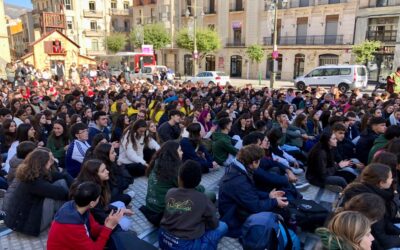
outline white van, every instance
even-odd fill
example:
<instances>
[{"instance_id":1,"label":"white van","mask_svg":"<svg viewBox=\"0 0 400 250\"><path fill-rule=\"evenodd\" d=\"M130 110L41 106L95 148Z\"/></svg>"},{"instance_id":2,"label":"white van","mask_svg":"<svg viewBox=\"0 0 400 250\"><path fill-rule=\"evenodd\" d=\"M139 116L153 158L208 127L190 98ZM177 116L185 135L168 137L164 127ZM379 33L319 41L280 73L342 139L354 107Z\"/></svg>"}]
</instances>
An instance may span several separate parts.
<instances>
[{"instance_id":1,"label":"white van","mask_svg":"<svg viewBox=\"0 0 400 250\"><path fill-rule=\"evenodd\" d=\"M321 66L314 69L306 75L297 77L294 82L296 87L300 90L304 90L308 86L334 86L338 87L340 91L344 93L350 89L359 88L366 88L368 80L368 75L366 67L363 65L324 65L326 66Z\"/></svg>"}]
</instances>

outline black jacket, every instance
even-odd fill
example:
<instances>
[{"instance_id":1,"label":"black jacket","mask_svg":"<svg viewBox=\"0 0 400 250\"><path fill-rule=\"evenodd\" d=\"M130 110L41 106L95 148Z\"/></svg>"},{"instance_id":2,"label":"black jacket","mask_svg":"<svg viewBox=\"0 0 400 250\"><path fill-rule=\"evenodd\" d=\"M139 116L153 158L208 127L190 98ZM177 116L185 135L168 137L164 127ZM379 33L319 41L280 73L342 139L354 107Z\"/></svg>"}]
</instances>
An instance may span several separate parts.
<instances>
[{"instance_id":1,"label":"black jacket","mask_svg":"<svg viewBox=\"0 0 400 250\"><path fill-rule=\"evenodd\" d=\"M316 153L312 160L309 156L308 163L308 167L306 173L306 177L308 181L312 184L317 186L324 187L326 177L334 175L338 168L338 167L334 161L330 163L328 163L328 156L326 151L321 149L317 155Z\"/></svg>"},{"instance_id":2,"label":"black jacket","mask_svg":"<svg viewBox=\"0 0 400 250\"><path fill-rule=\"evenodd\" d=\"M7 191L6 196L8 196L8 202L5 204L4 209L7 215L4 223L10 228L15 231L34 236L38 236L40 234L40 230L42 215L43 203L45 198L48 198L56 200L68 200L68 190L65 190L63 187L51 185L53 184L42 177L32 182L20 182L16 180L20 183L13 189ZM52 182L65 178L64 174L57 173L53 173Z\"/></svg>"},{"instance_id":3,"label":"black jacket","mask_svg":"<svg viewBox=\"0 0 400 250\"><path fill-rule=\"evenodd\" d=\"M345 189L342 204L349 200L353 197L359 194L366 193L371 193L375 194L379 196L384 200L386 209L384 216L382 219L374 223L371 228L371 232L375 239L375 241L373 249L387 249L400 247L400 229L395 226L393 222L398 211L397 207L394 201L394 193L390 190L384 190L374 186L368 184L360 183L352 183Z\"/></svg>"},{"instance_id":4,"label":"black jacket","mask_svg":"<svg viewBox=\"0 0 400 250\"><path fill-rule=\"evenodd\" d=\"M366 165L368 164L368 153L372 147L375 140L378 136L375 132L368 128L366 130L361 133L360 138L356 146L356 156L360 161Z\"/></svg>"}]
</instances>

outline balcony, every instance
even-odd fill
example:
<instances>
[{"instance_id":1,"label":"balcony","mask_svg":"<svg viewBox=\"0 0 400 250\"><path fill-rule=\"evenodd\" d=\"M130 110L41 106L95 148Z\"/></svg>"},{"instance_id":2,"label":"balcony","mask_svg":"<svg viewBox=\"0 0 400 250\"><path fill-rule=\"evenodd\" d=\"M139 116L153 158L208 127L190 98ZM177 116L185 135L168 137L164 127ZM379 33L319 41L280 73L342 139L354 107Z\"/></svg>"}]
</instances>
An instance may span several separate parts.
<instances>
[{"instance_id":1,"label":"balcony","mask_svg":"<svg viewBox=\"0 0 400 250\"><path fill-rule=\"evenodd\" d=\"M394 43L396 42L397 34L397 30L385 30L383 31L368 31L366 35L366 39L371 40L380 41L386 43Z\"/></svg>"},{"instance_id":2,"label":"balcony","mask_svg":"<svg viewBox=\"0 0 400 250\"><path fill-rule=\"evenodd\" d=\"M92 30L88 29L84 31L85 36L88 37L99 37L104 36L104 31L100 30Z\"/></svg>"},{"instance_id":3,"label":"balcony","mask_svg":"<svg viewBox=\"0 0 400 250\"><path fill-rule=\"evenodd\" d=\"M317 3L319 5L335 4L343 3L347 3L347 0L318 0Z\"/></svg>"},{"instance_id":4,"label":"balcony","mask_svg":"<svg viewBox=\"0 0 400 250\"><path fill-rule=\"evenodd\" d=\"M237 6L233 8L230 8L230 12L240 12L244 11L244 7L240 6Z\"/></svg>"},{"instance_id":5,"label":"balcony","mask_svg":"<svg viewBox=\"0 0 400 250\"><path fill-rule=\"evenodd\" d=\"M115 32L119 32L123 33L130 32L130 28L128 27L112 27L112 31Z\"/></svg>"},{"instance_id":6,"label":"balcony","mask_svg":"<svg viewBox=\"0 0 400 250\"><path fill-rule=\"evenodd\" d=\"M396 6L400 6L400 0L369 0L369 3L367 4L362 4L361 2L359 7L360 9L367 8L383 7Z\"/></svg>"},{"instance_id":7,"label":"balcony","mask_svg":"<svg viewBox=\"0 0 400 250\"><path fill-rule=\"evenodd\" d=\"M91 18L102 18L103 16L103 11L97 10L84 10L83 13L84 17Z\"/></svg>"},{"instance_id":8,"label":"balcony","mask_svg":"<svg viewBox=\"0 0 400 250\"><path fill-rule=\"evenodd\" d=\"M351 42L345 42L343 39L343 35L328 35L324 36L288 36L278 37L278 45L341 45L348 44ZM273 45L273 37L264 37L263 39L263 43L265 46L269 46Z\"/></svg>"},{"instance_id":9,"label":"balcony","mask_svg":"<svg viewBox=\"0 0 400 250\"><path fill-rule=\"evenodd\" d=\"M226 47L234 47L232 48L239 47L243 47L247 46L245 45L245 41L244 39L242 40L228 40L226 44Z\"/></svg>"},{"instance_id":10,"label":"balcony","mask_svg":"<svg viewBox=\"0 0 400 250\"><path fill-rule=\"evenodd\" d=\"M216 12L215 8L205 8L204 10L204 14L207 15L217 14L216 13Z\"/></svg>"},{"instance_id":11,"label":"balcony","mask_svg":"<svg viewBox=\"0 0 400 250\"><path fill-rule=\"evenodd\" d=\"M88 56L93 56L104 55L106 54L105 50L101 50L97 49L98 50L92 50L88 49L87 48L86 53Z\"/></svg>"},{"instance_id":12,"label":"balcony","mask_svg":"<svg viewBox=\"0 0 400 250\"><path fill-rule=\"evenodd\" d=\"M116 16L129 16L130 14L130 10L128 9L119 9L111 8L110 10L110 14Z\"/></svg>"}]
</instances>

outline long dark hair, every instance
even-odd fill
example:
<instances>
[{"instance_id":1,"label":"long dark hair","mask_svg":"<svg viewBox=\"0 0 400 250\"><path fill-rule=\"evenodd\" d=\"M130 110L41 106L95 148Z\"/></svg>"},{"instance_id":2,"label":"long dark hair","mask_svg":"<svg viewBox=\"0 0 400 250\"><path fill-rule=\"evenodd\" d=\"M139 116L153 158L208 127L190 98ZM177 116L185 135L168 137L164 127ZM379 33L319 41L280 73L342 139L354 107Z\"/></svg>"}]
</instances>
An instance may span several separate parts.
<instances>
[{"instance_id":1,"label":"long dark hair","mask_svg":"<svg viewBox=\"0 0 400 250\"><path fill-rule=\"evenodd\" d=\"M25 141L31 140L30 139L28 135L28 131L32 128L32 125L28 124L20 124L17 129L16 136L16 140L20 142ZM34 139L33 137L32 139Z\"/></svg>"},{"instance_id":2,"label":"long dark hair","mask_svg":"<svg viewBox=\"0 0 400 250\"><path fill-rule=\"evenodd\" d=\"M200 136L201 129L201 125L198 123L192 123L188 125L187 128L186 128L189 134L189 139L193 146L195 147L200 146L201 142L201 134Z\"/></svg>"},{"instance_id":3,"label":"long dark hair","mask_svg":"<svg viewBox=\"0 0 400 250\"><path fill-rule=\"evenodd\" d=\"M56 136L53 131L51 133L49 137L49 140L51 137L54 141L56 148L60 148L65 146L68 145L69 141L69 139L67 127L65 121L62 119L56 119L58 120L54 121L53 126L56 124L57 124L63 127L63 132L60 136Z\"/></svg>"},{"instance_id":4,"label":"long dark hair","mask_svg":"<svg viewBox=\"0 0 400 250\"><path fill-rule=\"evenodd\" d=\"M109 172L111 182L115 183L115 163L111 161L109 157L112 146L110 143L99 143L95 148L93 152L93 158L96 159L100 160L105 164L107 169Z\"/></svg>"},{"instance_id":5,"label":"long dark hair","mask_svg":"<svg viewBox=\"0 0 400 250\"><path fill-rule=\"evenodd\" d=\"M4 132L5 138L5 145L8 149L10 147L13 142L14 142L16 138L16 134L17 128L16 124L13 120L9 119L6 119L3 123ZM13 133L12 134L9 130L10 126L14 123L15 125L15 132Z\"/></svg>"},{"instance_id":6,"label":"long dark hair","mask_svg":"<svg viewBox=\"0 0 400 250\"><path fill-rule=\"evenodd\" d=\"M100 160L96 159L91 159L83 163L81 170L75 181L72 185L70 190L70 194L73 194L79 184L86 181L92 181L97 184L101 185L101 190L100 203L102 206L106 206L109 204L111 197L109 186L107 181L103 181L99 178L98 173L100 166L104 163Z\"/></svg>"},{"instance_id":7,"label":"long dark hair","mask_svg":"<svg viewBox=\"0 0 400 250\"><path fill-rule=\"evenodd\" d=\"M309 165L311 164L310 163L315 161L319 156L320 158L321 151L325 151L325 152L327 156L327 165L331 167L334 163L333 154L329 144L329 142L332 136L332 132L328 131L324 131L326 132L321 133L319 141L313 146L309 153L308 158Z\"/></svg>"},{"instance_id":8,"label":"long dark hair","mask_svg":"<svg viewBox=\"0 0 400 250\"><path fill-rule=\"evenodd\" d=\"M170 181L177 178L178 174L178 167L182 162L177 152L179 147L179 143L175 141L166 141L162 146L156 153L151 162L149 167L146 171L146 175L149 176L151 172L154 168L157 163L157 168L155 173L158 180L163 181Z\"/></svg>"},{"instance_id":9,"label":"long dark hair","mask_svg":"<svg viewBox=\"0 0 400 250\"><path fill-rule=\"evenodd\" d=\"M126 126L125 123L125 117L128 115L124 114L120 114L117 118L112 128L112 136L110 137L115 138L115 130L118 128L123 132Z\"/></svg>"},{"instance_id":10,"label":"long dark hair","mask_svg":"<svg viewBox=\"0 0 400 250\"><path fill-rule=\"evenodd\" d=\"M136 135L138 129L143 127L147 129L147 124L145 120L141 119L140 119L136 121L131 125L124 131L123 136L123 138L126 134L127 136L126 146L127 148L130 141L134 150L137 150ZM149 141L148 133L146 133L144 137L144 144L147 145Z\"/></svg>"}]
</instances>

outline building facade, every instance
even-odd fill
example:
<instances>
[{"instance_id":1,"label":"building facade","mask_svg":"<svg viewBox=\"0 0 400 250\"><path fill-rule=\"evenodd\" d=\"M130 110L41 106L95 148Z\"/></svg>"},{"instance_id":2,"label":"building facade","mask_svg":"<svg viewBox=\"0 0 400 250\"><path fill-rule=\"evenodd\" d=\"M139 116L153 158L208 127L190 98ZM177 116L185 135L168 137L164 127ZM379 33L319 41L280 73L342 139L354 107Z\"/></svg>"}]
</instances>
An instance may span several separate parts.
<instances>
[{"instance_id":1,"label":"building facade","mask_svg":"<svg viewBox=\"0 0 400 250\"><path fill-rule=\"evenodd\" d=\"M359 44L366 40L376 40L381 42L381 47L375 55L374 60L368 63L369 78L372 80L378 80L387 76L400 65L400 32L398 32L400 25L400 0L360 0L359 8L356 19L355 40L355 44Z\"/></svg>"},{"instance_id":2,"label":"building facade","mask_svg":"<svg viewBox=\"0 0 400 250\"><path fill-rule=\"evenodd\" d=\"M35 27L41 27L40 36L49 31L43 30L41 16L43 19L43 13L51 13L62 14L64 17L63 23L64 27L64 33L72 40L81 46L80 53L89 56L104 55L107 53L105 41L105 38L115 32L121 32L128 35L131 29L132 17L132 1L124 0L56 0L51 1L45 0L32 0L33 6L34 19ZM130 49L128 45L126 49Z\"/></svg>"},{"instance_id":3,"label":"building facade","mask_svg":"<svg viewBox=\"0 0 400 250\"><path fill-rule=\"evenodd\" d=\"M187 27L195 15L197 22L197 27L208 27L217 31L221 40L221 49L214 53L207 54L200 62L199 70L219 70L224 71L232 77L256 78L261 71L262 78L270 78L273 64L271 59L274 15L273 9L269 1L233 0L197 0L194 7L194 0L167 1L169 0L154 1L136 0L134 4L134 25L140 25L156 21L163 22L172 34L179 29ZM351 52L357 8L357 0L290 0L286 6L278 5L278 17L277 24L279 57L278 58L278 79L291 80L295 77L305 73L317 66L326 64L349 63L351 59ZM191 75L193 67L192 52L178 49L172 44L170 48L161 51L161 63L174 68L183 75ZM246 54L247 47L254 44L261 44L265 51L265 59L258 66L251 63ZM189 17L184 16L188 10ZM160 17L169 17L164 20Z\"/></svg>"},{"instance_id":4,"label":"building facade","mask_svg":"<svg viewBox=\"0 0 400 250\"><path fill-rule=\"evenodd\" d=\"M4 1L0 0L0 76L5 76L5 70L4 70L7 63L11 61L10 49L9 44L9 37L7 28L5 15L4 8Z\"/></svg>"}]
</instances>

